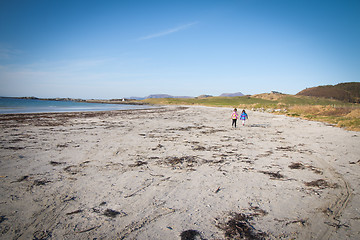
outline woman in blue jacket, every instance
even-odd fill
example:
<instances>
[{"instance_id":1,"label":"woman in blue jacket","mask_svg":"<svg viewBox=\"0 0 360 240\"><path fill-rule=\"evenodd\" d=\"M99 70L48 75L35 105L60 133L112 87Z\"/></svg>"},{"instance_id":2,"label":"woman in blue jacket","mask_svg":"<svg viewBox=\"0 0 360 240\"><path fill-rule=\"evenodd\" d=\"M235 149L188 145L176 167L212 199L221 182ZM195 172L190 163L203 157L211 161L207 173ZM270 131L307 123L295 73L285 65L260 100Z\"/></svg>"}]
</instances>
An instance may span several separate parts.
<instances>
[{"instance_id":1,"label":"woman in blue jacket","mask_svg":"<svg viewBox=\"0 0 360 240\"><path fill-rule=\"evenodd\" d=\"M245 111L244 109L241 114L240 119L242 120L242 124L244 127L245 123L245 120L248 119L248 116L246 112Z\"/></svg>"}]
</instances>

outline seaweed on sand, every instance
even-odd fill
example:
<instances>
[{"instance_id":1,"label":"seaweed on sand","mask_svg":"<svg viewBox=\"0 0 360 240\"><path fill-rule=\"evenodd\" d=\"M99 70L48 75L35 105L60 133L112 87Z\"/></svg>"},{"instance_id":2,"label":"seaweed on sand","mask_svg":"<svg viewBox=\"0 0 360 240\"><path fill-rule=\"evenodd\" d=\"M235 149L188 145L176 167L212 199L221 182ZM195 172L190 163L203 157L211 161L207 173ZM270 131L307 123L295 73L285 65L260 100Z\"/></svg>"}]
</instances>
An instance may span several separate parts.
<instances>
[{"instance_id":1,"label":"seaweed on sand","mask_svg":"<svg viewBox=\"0 0 360 240\"><path fill-rule=\"evenodd\" d=\"M257 206L253 206L249 209L251 210L255 213L252 214L252 216L264 216L268 214L268 212L264 210Z\"/></svg>"},{"instance_id":2,"label":"seaweed on sand","mask_svg":"<svg viewBox=\"0 0 360 240\"><path fill-rule=\"evenodd\" d=\"M254 226L252 224L253 219L253 215L251 214L247 214L231 212L230 215L230 219L224 223L220 223L216 226L224 231L225 237L227 239L265 239L266 233L263 232L259 230L256 230Z\"/></svg>"},{"instance_id":3,"label":"seaweed on sand","mask_svg":"<svg viewBox=\"0 0 360 240\"><path fill-rule=\"evenodd\" d=\"M34 180L33 186L42 186L50 182L51 181L45 180Z\"/></svg>"},{"instance_id":4,"label":"seaweed on sand","mask_svg":"<svg viewBox=\"0 0 360 240\"><path fill-rule=\"evenodd\" d=\"M170 157L166 158L166 163L174 167L177 166L181 165L185 165L185 167L192 167L197 163L196 158L197 157L191 156L186 156L182 157Z\"/></svg>"},{"instance_id":5,"label":"seaweed on sand","mask_svg":"<svg viewBox=\"0 0 360 240\"><path fill-rule=\"evenodd\" d=\"M108 217L110 217L114 218L121 213L115 210L110 209L106 209L103 214L104 215Z\"/></svg>"},{"instance_id":6,"label":"seaweed on sand","mask_svg":"<svg viewBox=\"0 0 360 240\"><path fill-rule=\"evenodd\" d=\"M28 179L29 177L30 176L26 175L20 178L16 181L14 182L21 182Z\"/></svg>"},{"instance_id":7,"label":"seaweed on sand","mask_svg":"<svg viewBox=\"0 0 360 240\"><path fill-rule=\"evenodd\" d=\"M191 240L200 239L202 240L203 238L201 236L200 232L196 230L187 230L185 231L184 231L180 234L181 240Z\"/></svg>"},{"instance_id":8,"label":"seaweed on sand","mask_svg":"<svg viewBox=\"0 0 360 240\"><path fill-rule=\"evenodd\" d=\"M270 179L283 179L284 177L284 175L283 175L278 172L263 171L259 171L262 173L270 176Z\"/></svg>"},{"instance_id":9,"label":"seaweed on sand","mask_svg":"<svg viewBox=\"0 0 360 240\"><path fill-rule=\"evenodd\" d=\"M330 187L329 186L328 182L323 179L319 179L314 181L309 182L305 182L305 185L309 187L313 187L324 188Z\"/></svg>"},{"instance_id":10,"label":"seaweed on sand","mask_svg":"<svg viewBox=\"0 0 360 240\"><path fill-rule=\"evenodd\" d=\"M80 168L77 166L75 165L72 165L65 167L64 170L65 171L70 174L74 175L80 172Z\"/></svg>"},{"instance_id":11,"label":"seaweed on sand","mask_svg":"<svg viewBox=\"0 0 360 240\"><path fill-rule=\"evenodd\" d=\"M50 161L50 163L52 166L56 166L61 165L66 163L62 162Z\"/></svg>"},{"instance_id":12,"label":"seaweed on sand","mask_svg":"<svg viewBox=\"0 0 360 240\"><path fill-rule=\"evenodd\" d=\"M289 165L289 168L294 169L304 169L305 168L303 164L299 162L295 162L297 163L291 163L293 164Z\"/></svg>"},{"instance_id":13,"label":"seaweed on sand","mask_svg":"<svg viewBox=\"0 0 360 240\"><path fill-rule=\"evenodd\" d=\"M72 212L66 213L66 215L71 215L83 212L83 210L79 210L81 209L77 210L76 210Z\"/></svg>"},{"instance_id":14,"label":"seaweed on sand","mask_svg":"<svg viewBox=\"0 0 360 240\"><path fill-rule=\"evenodd\" d=\"M105 210L103 214L104 215L108 217L114 218L118 216L119 214L122 218L123 217L128 215L124 212L122 210L121 212L114 210L108 208L108 209ZM94 209L93 210L96 212Z\"/></svg>"},{"instance_id":15,"label":"seaweed on sand","mask_svg":"<svg viewBox=\"0 0 360 240\"><path fill-rule=\"evenodd\" d=\"M136 167L148 164L148 162L138 160L138 162L137 160L134 164L130 164L129 167Z\"/></svg>"},{"instance_id":16,"label":"seaweed on sand","mask_svg":"<svg viewBox=\"0 0 360 240\"><path fill-rule=\"evenodd\" d=\"M0 223L1 223L6 220L8 220L5 215L4 216L0 216Z\"/></svg>"}]
</instances>

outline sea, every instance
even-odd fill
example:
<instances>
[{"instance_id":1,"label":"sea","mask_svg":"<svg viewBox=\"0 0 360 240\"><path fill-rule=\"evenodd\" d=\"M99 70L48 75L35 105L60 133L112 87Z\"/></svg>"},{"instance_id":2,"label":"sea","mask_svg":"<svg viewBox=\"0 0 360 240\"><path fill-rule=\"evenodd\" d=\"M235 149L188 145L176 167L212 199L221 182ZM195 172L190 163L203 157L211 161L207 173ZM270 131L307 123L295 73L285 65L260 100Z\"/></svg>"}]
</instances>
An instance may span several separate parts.
<instances>
[{"instance_id":1,"label":"sea","mask_svg":"<svg viewBox=\"0 0 360 240\"><path fill-rule=\"evenodd\" d=\"M112 104L92 103L69 101L56 101L50 100L28 99L20 99L16 98L0 97L0 114L28 113L36 113L59 112L73 112L96 111L103 111L120 110L143 109L151 108L151 106L143 105L119 104Z\"/></svg>"}]
</instances>

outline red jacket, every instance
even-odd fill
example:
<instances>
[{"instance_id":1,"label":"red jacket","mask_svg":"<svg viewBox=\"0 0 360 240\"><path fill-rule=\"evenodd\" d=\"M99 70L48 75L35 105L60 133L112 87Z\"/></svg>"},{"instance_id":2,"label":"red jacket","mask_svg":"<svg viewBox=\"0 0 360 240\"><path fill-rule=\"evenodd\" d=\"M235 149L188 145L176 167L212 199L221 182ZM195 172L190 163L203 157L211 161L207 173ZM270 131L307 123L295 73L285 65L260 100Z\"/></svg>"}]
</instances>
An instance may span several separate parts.
<instances>
[{"instance_id":1,"label":"red jacket","mask_svg":"<svg viewBox=\"0 0 360 240\"><path fill-rule=\"evenodd\" d=\"M231 116L232 119L238 119L239 117L238 113L234 111Z\"/></svg>"}]
</instances>

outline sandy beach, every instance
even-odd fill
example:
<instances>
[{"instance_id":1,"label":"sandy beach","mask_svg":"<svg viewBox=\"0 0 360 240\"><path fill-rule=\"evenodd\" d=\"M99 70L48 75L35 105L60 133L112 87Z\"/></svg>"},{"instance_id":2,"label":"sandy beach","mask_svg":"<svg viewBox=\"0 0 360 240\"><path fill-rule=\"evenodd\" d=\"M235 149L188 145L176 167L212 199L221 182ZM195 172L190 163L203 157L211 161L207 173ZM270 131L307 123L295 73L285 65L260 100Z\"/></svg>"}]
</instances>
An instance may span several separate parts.
<instances>
[{"instance_id":1,"label":"sandy beach","mask_svg":"<svg viewBox=\"0 0 360 240\"><path fill-rule=\"evenodd\" d=\"M0 208L0 239L242 239L360 239L360 234L360 134L321 123L265 113L248 111L249 118L245 126L231 127L231 108L171 106L156 109L98 112L0 115L0 179L1 183Z\"/></svg>"}]
</instances>

